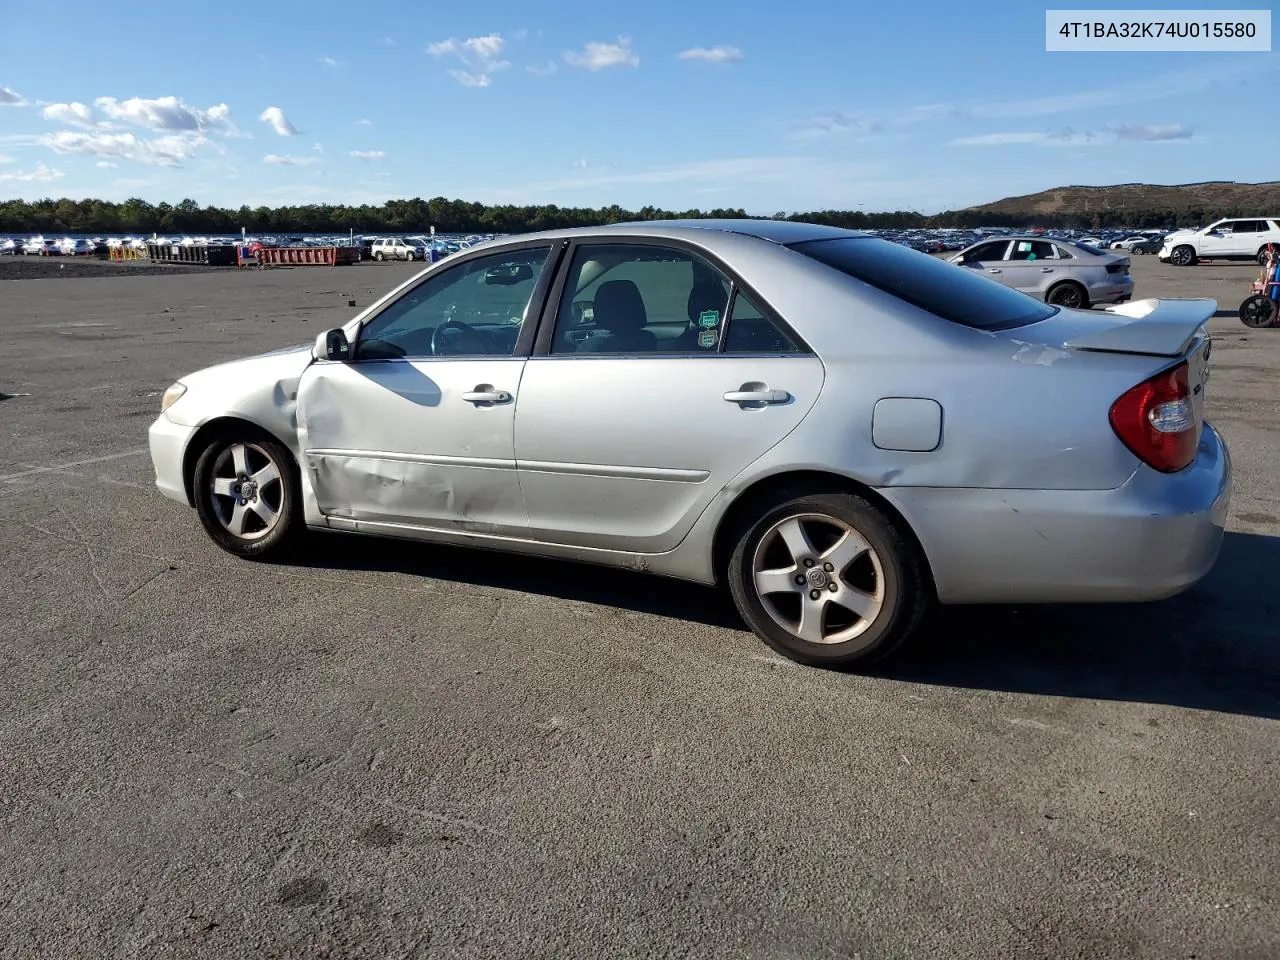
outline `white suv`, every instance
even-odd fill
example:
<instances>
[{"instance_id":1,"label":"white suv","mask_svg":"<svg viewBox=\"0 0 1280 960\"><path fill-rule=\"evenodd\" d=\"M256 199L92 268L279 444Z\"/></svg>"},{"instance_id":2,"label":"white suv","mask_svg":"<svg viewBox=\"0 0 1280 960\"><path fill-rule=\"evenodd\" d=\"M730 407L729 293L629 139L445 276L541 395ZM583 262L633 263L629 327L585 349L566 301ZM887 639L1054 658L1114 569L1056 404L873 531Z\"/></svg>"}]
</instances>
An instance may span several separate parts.
<instances>
[{"instance_id":1,"label":"white suv","mask_svg":"<svg viewBox=\"0 0 1280 960\"><path fill-rule=\"evenodd\" d=\"M392 239L381 239L374 242L371 249L371 256L376 261L395 259L412 261L417 260L424 261L429 259L429 251L425 245L418 241L396 238Z\"/></svg>"},{"instance_id":2,"label":"white suv","mask_svg":"<svg viewBox=\"0 0 1280 960\"><path fill-rule=\"evenodd\" d=\"M1178 231L1167 236L1159 253L1159 259L1180 266L1194 265L1199 259L1255 260L1260 264L1264 263L1268 244L1280 244L1280 217L1253 219L1226 219L1218 221L1203 229Z\"/></svg>"}]
</instances>

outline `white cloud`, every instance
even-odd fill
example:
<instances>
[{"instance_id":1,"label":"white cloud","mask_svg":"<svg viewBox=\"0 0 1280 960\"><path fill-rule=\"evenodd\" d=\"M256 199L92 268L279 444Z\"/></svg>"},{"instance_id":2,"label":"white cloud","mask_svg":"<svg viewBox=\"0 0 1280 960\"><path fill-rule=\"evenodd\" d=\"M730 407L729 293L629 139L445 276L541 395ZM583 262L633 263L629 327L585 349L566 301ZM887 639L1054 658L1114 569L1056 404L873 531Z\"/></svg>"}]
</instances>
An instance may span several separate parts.
<instances>
[{"instance_id":1,"label":"white cloud","mask_svg":"<svg viewBox=\"0 0 1280 960\"><path fill-rule=\"evenodd\" d=\"M612 67L623 66L637 67L640 61L638 56L632 51L629 38L619 37L617 43L588 42L581 53L568 51L563 54L564 59L568 64L594 71Z\"/></svg>"},{"instance_id":2,"label":"white cloud","mask_svg":"<svg viewBox=\"0 0 1280 960\"><path fill-rule=\"evenodd\" d=\"M512 34L512 38L517 41L524 41L529 35L530 31L525 28L516 29Z\"/></svg>"},{"instance_id":3,"label":"white cloud","mask_svg":"<svg viewBox=\"0 0 1280 960\"><path fill-rule=\"evenodd\" d=\"M360 118L354 122L358 126L370 128L374 127L374 122L367 118Z\"/></svg>"},{"instance_id":4,"label":"white cloud","mask_svg":"<svg viewBox=\"0 0 1280 960\"><path fill-rule=\"evenodd\" d=\"M380 42L387 46L396 46L396 41L391 37L388 36L381 38Z\"/></svg>"},{"instance_id":5,"label":"white cloud","mask_svg":"<svg viewBox=\"0 0 1280 960\"><path fill-rule=\"evenodd\" d=\"M263 162L270 165L297 166L306 166L318 162L318 157L298 157L290 155L284 155L268 154L263 157Z\"/></svg>"},{"instance_id":6,"label":"white cloud","mask_svg":"<svg viewBox=\"0 0 1280 960\"><path fill-rule=\"evenodd\" d=\"M501 34L492 33L460 41L454 38L429 44L425 51L432 56L453 56L460 61L466 69L452 69L448 73L463 86L484 88L491 85L493 74L509 67L511 62L500 59L505 44Z\"/></svg>"},{"instance_id":7,"label":"white cloud","mask_svg":"<svg viewBox=\"0 0 1280 960\"><path fill-rule=\"evenodd\" d=\"M98 161L95 166L102 169L117 169L119 165L116 163L109 161Z\"/></svg>"},{"instance_id":8,"label":"white cloud","mask_svg":"<svg viewBox=\"0 0 1280 960\"><path fill-rule=\"evenodd\" d=\"M16 162L14 158L4 154L0 154L0 165L6 164L10 164Z\"/></svg>"},{"instance_id":9,"label":"white cloud","mask_svg":"<svg viewBox=\"0 0 1280 960\"><path fill-rule=\"evenodd\" d=\"M529 66L525 69L530 73L540 76L548 76L557 73L558 69L557 64L553 61L548 60L544 65L537 65Z\"/></svg>"},{"instance_id":10,"label":"white cloud","mask_svg":"<svg viewBox=\"0 0 1280 960\"><path fill-rule=\"evenodd\" d=\"M313 149L316 153L324 155L324 149L322 144L317 142L313 144Z\"/></svg>"},{"instance_id":11,"label":"white cloud","mask_svg":"<svg viewBox=\"0 0 1280 960\"><path fill-rule=\"evenodd\" d=\"M573 162L572 166L577 169L585 169L589 166L588 162L585 158L581 158Z\"/></svg>"},{"instance_id":12,"label":"white cloud","mask_svg":"<svg viewBox=\"0 0 1280 960\"><path fill-rule=\"evenodd\" d=\"M98 122L92 109L88 105L78 102L69 103L53 103L45 105L41 111L41 115L46 119L72 125L88 128L98 127Z\"/></svg>"},{"instance_id":13,"label":"white cloud","mask_svg":"<svg viewBox=\"0 0 1280 960\"><path fill-rule=\"evenodd\" d=\"M240 133L230 119L230 109L224 102L204 110L190 106L173 95L154 99L136 98L120 101L112 97L98 97L93 104L111 120L160 132L217 133L234 137Z\"/></svg>"},{"instance_id":14,"label":"white cloud","mask_svg":"<svg viewBox=\"0 0 1280 960\"><path fill-rule=\"evenodd\" d=\"M268 106L259 117L260 122L268 123L279 136L293 136L298 135L300 131L289 121L282 109L276 106Z\"/></svg>"},{"instance_id":15,"label":"white cloud","mask_svg":"<svg viewBox=\"0 0 1280 960\"><path fill-rule=\"evenodd\" d=\"M949 142L955 146L1004 146L1027 145L1056 146L1092 146L1114 144L1121 141L1140 142L1164 142L1190 140L1194 139L1194 132L1182 124L1159 125L1141 124L1115 127L1096 132L1092 131L1080 131L1070 128L1058 131L1022 131L1000 132L962 137Z\"/></svg>"},{"instance_id":16,"label":"white cloud","mask_svg":"<svg viewBox=\"0 0 1280 960\"><path fill-rule=\"evenodd\" d=\"M1145 124L1118 127L1114 132L1119 140L1156 142L1193 139L1193 130L1181 124L1158 125Z\"/></svg>"},{"instance_id":17,"label":"white cloud","mask_svg":"<svg viewBox=\"0 0 1280 960\"><path fill-rule=\"evenodd\" d=\"M64 172L41 163L33 170L26 172L19 172L0 174L0 183L24 183L49 182L60 179L66 176Z\"/></svg>"},{"instance_id":18,"label":"white cloud","mask_svg":"<svg viewBox=\"0 0 1280 960\"><path fill-rule=\"evenodd\" d=\"M693 48L685 50L678 54L678 59L685 60L700 60L721 64L740 61L744 59L744 55L738 47L719 45L711 48Z\"/></svg>"},{"instance_id":19,"label":"white cloud","mask_svg":"<svg viewBox=\"0 0 1280 960\"><path fill-rule=\"evenodd\" d=\"M450 70L449 72L461 85L469 87L477 87L481 88L490 86L492 81L491 77L487 74L473 74L469 72L460 70Z\"/></svg>"},{"instance_id":20,"label":"white cloud","mask_svg":"<svg viewBox=\"0 0 1280 960\"><path fill-rule=\"evenodd\" d=\"M353 150L348 153L351 157L363 160L379 160L384 159L386 155L384 151L376 150L363 151L359 150Z\"/></svg>"},{"instance_id":21,"label":"white cloud","mask_svg":"<svg viewBox=\"0 0 1280 960\"><path fill-rule=\"evenodd\" d=\"M321 58L320 62L326 66L332 68L338 68L342 65L340 61L332 57L328 56Z\"/></svg>"},{"instance_id":22,"label":"white cloud","mask_svg":"<svg viewBox=\"0 0 1280 960\"><path fill-rule=\"evenodd\" d=\"M483 60L495 60L500 57L504 44L502 37L498 34L494 33L484 36L471 38L465 41L463 46L475 56Z\"/></svg>"},{"instance_id":23,"label":"white cloud","mask_svg":"<svg viewBox=\"0 0 1280 960\"><path fill-rule=\"evenodd\" d=\"M201 135L174 134L143 141L131 133L83 133L68 131L59 131L40 140L58 154L75 154L126 159L168 167L181 166L182 161L193 156L199 148L211 142Z\"/></svg>"},{"instance_id":24,"label":"white cloud","mask_svg":"<svg viewBox=\"0 0 1280 960\"><path fill-rule=\"evenodd\" d=\"M20 107L25 106L29 103L24 97L11 88L6 86L0 86L0 106L13 106Z\"/></svg>"}]
</instances>

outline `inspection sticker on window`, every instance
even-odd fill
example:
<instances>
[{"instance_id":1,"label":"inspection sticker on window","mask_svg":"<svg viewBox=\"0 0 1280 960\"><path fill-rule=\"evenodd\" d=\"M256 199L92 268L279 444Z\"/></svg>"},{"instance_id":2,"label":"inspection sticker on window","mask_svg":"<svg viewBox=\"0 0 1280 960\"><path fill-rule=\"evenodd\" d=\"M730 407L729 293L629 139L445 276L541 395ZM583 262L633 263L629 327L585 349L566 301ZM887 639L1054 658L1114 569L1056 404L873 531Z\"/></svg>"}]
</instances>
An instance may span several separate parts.
<instances>
[{"instance_id":1,"label":"inspection sticker on window","mask_svg":"<svg viewBox=\"0 0 1280 960\"><path fill-rule=\"evenodd\" d=\"M1032 248L1031 242L1025 241L1019 241L1017 245L1017 250L1020 252L1029 252Z\"/></svg>"},{"instance_id":2,"label":"inspection sticker on window","mask_svg":"<svg viewBox=\"0 0 1280 960\"><path fill-rule=\"evenodd\" d=\"M704 329L715 328L719 323L719 312L715 310L702 311L699 316L699 326Z\"/></svg>"},{"instance_id":3,"label":"inspection sticker on window","mask_svg":"<svg viewBox=\"0 0 1280 960\"><path fill-rule=\"evenodd\" d=\"M1271 29L1272 10L1046 10L1046 51L1069 51L1230 52L1268 52L1272 50Z\"/></svg>"},{"instance_id":4,"label":"inspection sticker on window","mask_svg":"<svg viewBox=\"0 0 1280 960\"><path fill-rule=\"evenodd\" d=\"M699 337L699 345L704 348L712 348L716 346L718 342L718 335L717 331L712 330L701 333Z\"/></svg>"}]
</instances>

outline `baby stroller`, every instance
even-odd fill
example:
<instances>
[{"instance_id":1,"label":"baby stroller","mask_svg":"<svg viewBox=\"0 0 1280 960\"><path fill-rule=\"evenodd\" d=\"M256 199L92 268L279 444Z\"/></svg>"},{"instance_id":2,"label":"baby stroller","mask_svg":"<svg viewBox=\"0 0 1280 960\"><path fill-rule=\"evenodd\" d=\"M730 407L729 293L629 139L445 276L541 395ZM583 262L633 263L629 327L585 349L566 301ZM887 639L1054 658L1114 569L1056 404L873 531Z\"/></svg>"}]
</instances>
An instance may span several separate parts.
<instances>
[{"instance_id":1,"label":"baby stroller","mask_svg":"<svg viewBox=\"0 0 1280 960\"><path fill-rule=\"evenodd\" d=\"M1268 244L1261 277L1252 284L1252 295L1243 301L1239 308L1239 317L1244 324L1253 328L1280 327L1280 248L1275 244Z\"/></svg>"}]
</instances>

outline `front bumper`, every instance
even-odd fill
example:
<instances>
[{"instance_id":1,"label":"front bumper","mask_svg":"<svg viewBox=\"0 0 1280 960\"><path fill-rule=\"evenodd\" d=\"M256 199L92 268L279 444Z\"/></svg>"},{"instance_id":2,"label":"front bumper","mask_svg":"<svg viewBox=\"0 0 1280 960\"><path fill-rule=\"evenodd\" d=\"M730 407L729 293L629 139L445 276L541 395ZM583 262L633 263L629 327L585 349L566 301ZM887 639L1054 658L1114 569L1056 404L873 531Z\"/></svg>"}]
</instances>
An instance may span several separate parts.
<instances>
[{"instance_id":1,"label":"front bumper","mask_svg":"<svg viewBox=\"0 0 1280 960\"><path fill-rule=\"evenodd\" d=\"M148 430L149 448L155 474L155 483L160 492L171 499L189 506L193 505L187 493L183 472L183 466L186 448L196 429L175 423L162 413Z\"/></svg>"},{"instance_id":2,"label":"front bumper","mask_svg":"<svg viewBox=\"0 0 1280 960\"><path fill-rule=\"evenodd\" d=\"M1122 486L1112 490L1034 490L883 488L878 491L897 506L918 536L932 568L940 601L944 603L1028 603L1129 602L1157 600L1181 593L1203 578L1214 566L1222 544L1231 491L1230 453L1217 431L1205 423L1196 461L1178 474L1162 474L1143 466Z\"/></svg>"}]
</instances>

